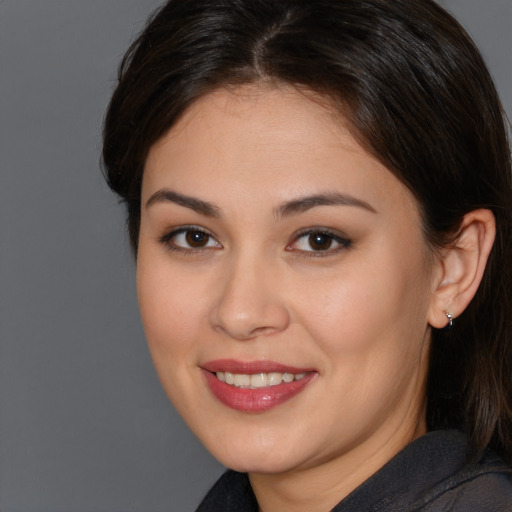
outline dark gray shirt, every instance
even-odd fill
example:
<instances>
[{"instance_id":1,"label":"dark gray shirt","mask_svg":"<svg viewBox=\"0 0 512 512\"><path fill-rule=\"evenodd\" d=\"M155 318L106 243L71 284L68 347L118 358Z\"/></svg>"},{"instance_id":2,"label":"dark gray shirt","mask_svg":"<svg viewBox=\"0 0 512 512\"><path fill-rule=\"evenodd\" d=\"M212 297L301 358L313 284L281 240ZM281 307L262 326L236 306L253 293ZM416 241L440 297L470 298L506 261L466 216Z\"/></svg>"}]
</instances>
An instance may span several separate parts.
<instances>
[{"instance_id":1,"label":"dark gray shirt","mask_svg":"<svg viewBox=\"0 0 512 512\"><path fill-rule=\"evenodd\" d=\"M358 487L338 504L331 512L413 512L417 511L440 512L512 512L512 468L492 452L486 452L479 461L467 463L468 448L464 434L454 430L431 432L416 440L405 448L376 473ZM258 512L258 506L246 474L227 471L217 482L207 495L196 512Z\"/></svg>"}]
</instances>

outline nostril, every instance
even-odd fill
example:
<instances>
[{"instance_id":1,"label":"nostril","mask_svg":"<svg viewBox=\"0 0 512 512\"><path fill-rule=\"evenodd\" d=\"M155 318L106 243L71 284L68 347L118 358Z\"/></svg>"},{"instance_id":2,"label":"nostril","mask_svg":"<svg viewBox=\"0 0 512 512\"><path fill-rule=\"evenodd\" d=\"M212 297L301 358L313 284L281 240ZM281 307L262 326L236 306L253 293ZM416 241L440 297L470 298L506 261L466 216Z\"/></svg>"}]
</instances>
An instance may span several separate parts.
<instances>
[{"instance_id":1,"label":"nostril","mask_svg":"<svg viewBox=\"0 0 512 512\"><path fill-rule=\"evenodd\" d=\"M265 336L269 336L278 332L281 330L274 327L257 327L253 329L249 328L243 328L241 325L236 328L232 325L227 327L223 325L218 324L214 327L217 332L230 336L229 337L243 341Z\"/></svg>"},{"instance_id":2,"label":"nostril","mask_svg":"<svg viewBox=\"0 0 512 512\"><path fill-rule=\"evenodd\" d=\"M213 328L218 332L238 340L249 340L260 337L269 336L281 332L286 329L289 323L289 318L287 310L283 305L278 308L270 308L254 311L250 314L240 315L236 315L225 310L217 310L213 316L212 321Z\"/></svg>"},{"instance_id":3,"label":"nostril","mask_svg":"<svg viewBox=\"0 0 512 512\"><path fill-rule=\"evenodd\" d=\"M263 336L268 336L280 331L281 330L274 327L260 327L255 329L254 329L252 333L252 337Z\"/></svg>"}]
</instances>

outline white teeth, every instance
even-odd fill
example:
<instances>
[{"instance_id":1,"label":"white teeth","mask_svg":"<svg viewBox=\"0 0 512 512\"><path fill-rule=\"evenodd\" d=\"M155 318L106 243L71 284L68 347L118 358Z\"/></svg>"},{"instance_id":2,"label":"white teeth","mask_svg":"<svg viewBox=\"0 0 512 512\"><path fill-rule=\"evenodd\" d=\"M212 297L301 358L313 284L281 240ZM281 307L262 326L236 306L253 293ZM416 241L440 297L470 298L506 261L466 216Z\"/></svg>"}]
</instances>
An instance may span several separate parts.
<instances>
[{"instance_id":1,"label":"white teeth","mask_svg":"<svg viewBox=\"0 0 512 512\"><path fill-rule=\"evenodd\" d=\"M282 383L282 374L280 373L269 373L268 376L268 385L270 386L274 385L278 385Z\"/></svg>"},{"instance_id":2,"label":"white teeth","mask_svg":"<svg viewBox=\"0 0 512 512\"><path fill-rule=\"evenodd\" d=\"M268 385L268 379L266 374L265 373L261 373L259 374L254 374L250 376L250 386L254 388L258 388L265 387Z\"/></svg>"},{"instance_id":3,"label":"white teeth","mask_svg":"<svg viewBox=\"0 0 512 512\"><path fill-rule=\"evenodd\" d=\"M249 387L250 385L251 376L246 374L232 374L233 382L236 387Z\"/></svg>"},{"instance_id":4,"label":"white teeth","mask_svg":"<svg viewBox=\"0 0 512 512\"><path fill-rule=\"evenodd\" d=\"M299 380L305 377L307 373L294 374L273 372L269 373L247 374L236 374L229 372L217 372L216 375L219 380L235 387L248 388L253 389L274 386L284 383L289 383L295 380Z\"/></svg>"}]
</instances>

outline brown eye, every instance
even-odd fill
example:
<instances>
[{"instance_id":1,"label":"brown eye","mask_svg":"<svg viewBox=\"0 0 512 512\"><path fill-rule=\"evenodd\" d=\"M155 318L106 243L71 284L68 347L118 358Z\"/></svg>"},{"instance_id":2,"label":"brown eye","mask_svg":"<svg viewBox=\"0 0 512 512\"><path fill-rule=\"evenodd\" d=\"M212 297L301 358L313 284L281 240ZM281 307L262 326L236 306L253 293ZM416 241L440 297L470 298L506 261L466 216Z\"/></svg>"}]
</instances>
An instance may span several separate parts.
<instances>
[{"instance_id":1,"label":"brown eye","mask_svg":"<svg viewBox=\"0 0 512 512\"><path fill-rule=\"evenodd\" d=\"M323 233L311 233L308 238L308 242L311 248L315 251L324 251L330 249L333 243L333 237L327 234Z\"/></svg>"},{"instance_id":2,"label":"brown eye","mask_svg":"<svg viewBox=\"0 0 512 512\"><path fill-rule=\"evenodd\" d=\"M169 249L190 251L195 250L219 249L223 247L211 234L201 229L183 227L175 230L163 236L160 240L160 242Z\"/></svg>"},{"instance_id":3,"label":"brown eye","mask_svg":"<svg viewBox=\"0 0 512 512\"><path fill-rule=\"evenodd\" d=\"M311 229L298 236L292 244L287 247L287 251L298 251L305 254L309 252L309 255L326 255L334 254L342 250L347 249L352 245L351 240L337 233L326 230Z\"/></svg>"},{"instance_id":4,"label":"brown eye","mask_svg":"<svg viewBox=\"0 0 512 512\"><path fill-rule=\"evenodd\" d=\"M188 246L194 248L201 248L207 246L211 236L201 231L188 230L185 234L185 240Z\"/></svg>"}]
</instances>

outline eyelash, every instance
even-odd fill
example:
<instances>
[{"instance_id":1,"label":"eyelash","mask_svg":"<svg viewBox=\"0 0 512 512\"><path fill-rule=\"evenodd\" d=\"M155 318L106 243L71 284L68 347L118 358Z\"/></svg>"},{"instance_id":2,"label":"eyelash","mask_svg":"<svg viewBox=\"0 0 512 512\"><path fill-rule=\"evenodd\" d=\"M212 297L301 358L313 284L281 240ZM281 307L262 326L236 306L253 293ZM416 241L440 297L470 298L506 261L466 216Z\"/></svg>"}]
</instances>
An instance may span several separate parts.
<instances>
[{"instance_id":1,"label":"eyelash","mask_svg":"<svg viewBox=\"0 0 512 512\"><path fill-rule=\"evenodd\" d=\"M352 241L344 236L329 229L318 227L313 227L296 233L293 237L293 241L286 246L285 250L289 252L293 252L297 251L302 257L311 257L315 258L322 257L326 257L347 249L352 246ZM186 254L196 254L207 251L215 250L223 246L217 241L212 233L199 226L190 225L188 226L182 226L167 233L158 239L159 243L163 244L168 250L180 252ZM212 239L218 246L188 247L184 247L173 243L173 239L182 234L188 233L199 233L208 237L208 244ZM310 237L313 235L319 235L327 238L330 243L334 242L339 245L334 248L328 247L324 250L314 250L294 249L293 246L297 244L300 240L306 237Z\"/></svg>"},{"instance_id":2,"label":"eyelash","mask_svg":"<svg viewBox=\"0 0 512 512\"><path fill-rule=\"evenodd\" d=\"M322 227L311 227L313 228L308 228L299 232L294 235L293 240L286 248L286 250L291 252L295 250L289 247L297 244L299 240L314 235L318 235L326 237L332 242L337 242L338 246L334 248L329 247L324 250L298 250L299 254L303 257L317 258L320 257L327 257L342 251L348 249L352 246L352 241L344 235Z\"/></svg>"},{"instance_id":3,"label":"eyelash","mask_svg":"<svg viewBox=\"0 0 512 512\"><path fill-rule=\"evenodd\" d=\"M182 226L160 237L158 241L171 251L175 251L187 254L197 254L197 253L216 249L222 247L220 243L216 241L215 237L208 231L201 227L192 225ZM202 247L184 247L173 243L173 239L182 234L186 234L187 233L199 233L203 234L209 238L208 242L213 239L219 247L210 247L206 246Z\"/></svg>"}]
</instances>

